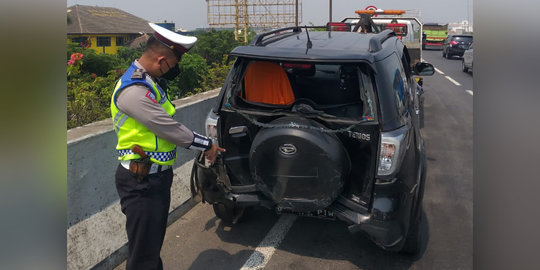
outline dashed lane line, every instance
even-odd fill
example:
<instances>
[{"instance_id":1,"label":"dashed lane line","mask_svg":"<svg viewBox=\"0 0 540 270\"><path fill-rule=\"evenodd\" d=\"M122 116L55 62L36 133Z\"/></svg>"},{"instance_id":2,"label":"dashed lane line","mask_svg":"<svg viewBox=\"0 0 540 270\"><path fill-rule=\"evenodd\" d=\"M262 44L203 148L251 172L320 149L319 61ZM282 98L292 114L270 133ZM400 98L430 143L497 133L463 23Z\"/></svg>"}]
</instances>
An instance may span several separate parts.
<instances>
[{"instance_id":1,"label":"dashed lane line","mask_svg":"<svg viewBox=\"0 0 540 270\"><path fill-rule=\"evenodd\" d=\"M461 84L450 77L449 76L445 76L445 77L457 86L461 86Z\"/></svg>"},{"instance_id":2,"label":"dashed lane line","mask_svg":"<svg viewBox=\"0 0 540 270\"><path fill-rule=\"evenodd\" d=\"M280 218L261 242L259 245L241 268L241 270L247 270L264 269L267 264L274 253L276 248L281 242L293 224L297 217L296 215L288 214L283 214Z\"/></svg>"},{"instance_id":3,"label":"dashed lane line","mask_svg":"<svg viewBox=\"0 0 540 270\"><path fill-rule=\"evenodd\" d=\"M446 78L457 86L461 86L461 84L449 76L445 76ZM434 66L435 71L439 73L440 74L444 75L445 73L435 67ZM471 90L464 90L471 95L474 95L473 91ZM423 61L423 59L420 60Z\"/></svg>"}]
</instances>

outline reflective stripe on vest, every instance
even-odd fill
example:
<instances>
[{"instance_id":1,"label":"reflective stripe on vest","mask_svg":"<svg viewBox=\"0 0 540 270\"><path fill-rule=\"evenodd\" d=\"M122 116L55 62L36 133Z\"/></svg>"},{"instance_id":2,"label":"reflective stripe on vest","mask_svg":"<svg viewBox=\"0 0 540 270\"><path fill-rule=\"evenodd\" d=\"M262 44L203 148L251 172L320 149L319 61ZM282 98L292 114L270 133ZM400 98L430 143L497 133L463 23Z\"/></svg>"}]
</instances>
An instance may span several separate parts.
<instances>
[{"instance_id":1,"label":"reflective stripe on vest","mask_svg":"<svg viewBox=\"0 0 540 270\"><path fill-rule=\"evenodd\" d=\"M113 122L115 131L118 133L118 129L122 126L129 117L127 115L120 111L118 111L114 117ZM118 118L120 117L121 117L119 121Z\"/></svg>"},{"instance_id":2,"label":"reflective stripe on vest","mask_svg":"<svg viewBox=\"0 0 540 270\"><path fill-rule=\"evenodd\" d=\"M169 115L174 116L176 110L172 104L168 99L166 94L150 77L145 74L139 77L132 78L134 71L138 68L133 63L117 83L113 92L111 99L111 114L114 128L118 138L118 143L116 148L119 154L119 160L128 160L141 158L138 154L132 153L131 148L135 145L139 145L147 154L153 162L163 165L172 165L176 157L176 145L158 137L139 122L119 110L116 104L117 97L123 89L134 84L138 84L146 86L154 95L157 101Z\"/></svg>"},{"instance_id":3,"label":"reflective stripe on vest","mask_svg":"<svg viewBox=\"0 0 540 270\"><path fill-rule=\"evenodd\" d=\"M148 156L159 161L164 162L168 161L175 158L176 156L176 148L175 150L168 152L158 152L144 151ZM134 155L134 154L131 150L127 149L125 150L117 150L118 154L121 156L130 155Z\"/></svg>"}]
</instances>

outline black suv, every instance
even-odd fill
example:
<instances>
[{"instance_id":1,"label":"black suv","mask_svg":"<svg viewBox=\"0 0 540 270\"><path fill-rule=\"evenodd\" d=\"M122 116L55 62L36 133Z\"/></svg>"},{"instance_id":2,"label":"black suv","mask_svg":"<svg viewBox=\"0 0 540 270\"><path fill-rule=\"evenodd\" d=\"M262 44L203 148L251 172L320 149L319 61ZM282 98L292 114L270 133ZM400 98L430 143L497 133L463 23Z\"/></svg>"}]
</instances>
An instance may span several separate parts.
<instances>
[{"instance_id":1,"label":"black suv","mask_svg":"<svg viewBox=\"0 0 540 270\"><path fill-rule=\"evenodd\" d=\"M434 69L431 64L420 62L411 67L408 50L391 30L368 34L328 31L311 31L307 28L290 27L258 35L250 45L235 48L231 54L236 60L218 97L217 105L210 111L206 121L207 135L227 150L210 166L201 154L195 161L192 177L192 194L213 205L216 216L226 223L236 223L247 206L263 206L281 213L291 213L304 216L338 219L348 224L351 232L364 231L377 244L387 250L415 253L420 249L419 231L426 168L424 143L420 132L421 112L420 98L421 88L413 75L433 75Z\"/></svg>"},{"instance_id":2,"label":"black suv","mask_svg":"<svg viewBox=\"0 0 540 270\"><path fill-rule=\"evenodd\" d=\"M469 35L450 35L443 41L442 53L443 57L448 59L454 56L462 57L465 50L467 50L473 41L473 37Z\"/></svg>"}]
</instances>

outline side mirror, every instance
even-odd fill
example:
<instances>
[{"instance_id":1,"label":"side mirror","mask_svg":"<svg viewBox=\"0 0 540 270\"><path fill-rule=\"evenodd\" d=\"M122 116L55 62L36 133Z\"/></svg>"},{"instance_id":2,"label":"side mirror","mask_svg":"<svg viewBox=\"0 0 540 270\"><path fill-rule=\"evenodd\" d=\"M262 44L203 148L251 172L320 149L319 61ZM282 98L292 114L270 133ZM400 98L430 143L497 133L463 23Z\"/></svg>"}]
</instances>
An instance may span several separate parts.
<instances>
[{"instance_id":1,"label":"side mirror","mask_svg":"<svg viewBox=\"0 0 540 270\"><path fill-rule=\"evenodd\" d=\"M432 64L424 62L419 62L414 65L414 71L416 75L425 76L429 76L434 74L435 70Z\"/></svg>"}]
</instances>

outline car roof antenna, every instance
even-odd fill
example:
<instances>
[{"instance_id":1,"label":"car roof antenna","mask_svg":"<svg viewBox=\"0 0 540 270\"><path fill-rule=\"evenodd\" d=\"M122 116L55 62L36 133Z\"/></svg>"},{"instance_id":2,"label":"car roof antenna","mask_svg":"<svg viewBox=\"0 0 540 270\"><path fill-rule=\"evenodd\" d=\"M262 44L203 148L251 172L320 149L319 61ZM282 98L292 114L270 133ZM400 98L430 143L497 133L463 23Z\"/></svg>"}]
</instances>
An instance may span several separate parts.
<instances>
[{"instance_id":1,"label":"car roof antenna","mask_svg":"<svg viewBox=\"0 0 540 270\"><path fill-rule=\"evenodd\" d=\"M307 27L307 25L305 25L305 28L307 37L306 50L306 55L308 51L308 50L312 48L312 43L310 39L309 34Z\"/></svg>"}]
</instances>

